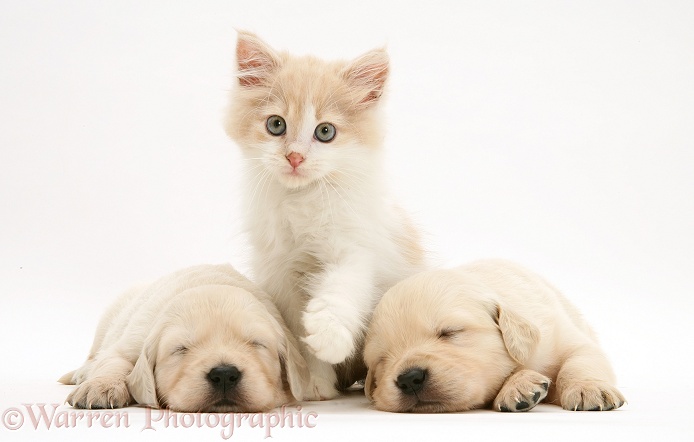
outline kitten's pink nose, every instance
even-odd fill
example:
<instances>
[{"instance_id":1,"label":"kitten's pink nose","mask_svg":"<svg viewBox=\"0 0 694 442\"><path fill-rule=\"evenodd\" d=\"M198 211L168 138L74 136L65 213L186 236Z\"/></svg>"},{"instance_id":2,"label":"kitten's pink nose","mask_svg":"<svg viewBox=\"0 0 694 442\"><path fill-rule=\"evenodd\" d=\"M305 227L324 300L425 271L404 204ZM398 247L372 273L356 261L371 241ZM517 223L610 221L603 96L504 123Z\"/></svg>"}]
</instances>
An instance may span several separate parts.
<instances>
[{"instance_id":1,"label":"kitten's pink nose","mask_svg":"<svg viewBox=\"0 0 694 442\"><path fill-rule=\"evenodd\" d=\"M304 157L300 154L296 152L292 152L286 157L293 168L297 168L304 160Z\"/></svg>"}]
</instances>

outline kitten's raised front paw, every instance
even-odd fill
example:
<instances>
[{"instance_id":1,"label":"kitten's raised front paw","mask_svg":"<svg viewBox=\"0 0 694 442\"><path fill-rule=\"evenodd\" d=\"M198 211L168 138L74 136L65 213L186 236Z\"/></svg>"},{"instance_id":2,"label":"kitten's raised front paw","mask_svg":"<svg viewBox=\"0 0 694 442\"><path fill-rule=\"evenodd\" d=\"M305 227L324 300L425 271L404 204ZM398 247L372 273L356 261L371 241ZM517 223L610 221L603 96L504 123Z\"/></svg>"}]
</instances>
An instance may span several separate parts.
<instances>
[{"instance_id":1,"label":"kitten's raised front paw","mask_svg":"<svg viewBox=\"0 0 694 442\"><path fill-rule=\"evenodd\" d=\"M305 391L304 396L304 400L327 400L335 398L339 394L337 388L337 378L334 367L330 364L324 361L319 360L311 354L306 354L306 360L310 373L310 379L308 387Z\"/></svg>"},{"instance_id":2,"label":"kitten's raised front paw","mask_svg":"<svg viewBox=\"0 0 694 442\"><path fill-rule=\"evenodd\" d=\"M303 339L312 353L319 359L332 364L336 364L342 362L354 352L354 344L352 335L348 329L341 323L340 319L331 312L324 304L321 300L313 299L308 305L303 317L303 322L307 335Z\"/></svg>"},{"instance_id":3,"label":"kitten's raised front paw","mask_svg":"<svg viewBox=\"0 0 694 442\"><path fill-rule=\"evenodd\" d=\"M312 376L307 391L303 400L318 401L329 400L336 397L340 394L331 380Z\"/></svg>"},{"instance_id":4,"label":"kitten's raised front paw","mask_svg":"<svg viewBox=\"0 0 694 442\"><path fill-rule=\"evenodd\" d=\"M98 377L86 381L82 383L67 397L66 402L75 408L94 409L121 408L126 406L130 403L131 397L124 378Z\"/></svg>"},{"instance_id":5,"label":"kitten's raised front paw","mask_svg":"<svg viewBox=\"0 0 694 442\"><path fill-rule=\"evenodd\" d=\"M547 395L550 383L551 382L549 378L537 372L530 370L521 370L513 375L505 382L495 400L493 406L494 410L505 412L518 412L529 411L544 399Z\"/></svg>"},{"instance_id":6,"label":"kitten's raised front paw","mask_svg":"<svg viewBox=\"0 0 694 442\"><path fill-rule=\"evenodd\" d=\"M567 386L561 393L561 406L565 409L573 411L607 411L621 407L625 403L625 399L619 390L610 384L605 382L587 381L578 381Z\"/></svg>"}]
</instances>

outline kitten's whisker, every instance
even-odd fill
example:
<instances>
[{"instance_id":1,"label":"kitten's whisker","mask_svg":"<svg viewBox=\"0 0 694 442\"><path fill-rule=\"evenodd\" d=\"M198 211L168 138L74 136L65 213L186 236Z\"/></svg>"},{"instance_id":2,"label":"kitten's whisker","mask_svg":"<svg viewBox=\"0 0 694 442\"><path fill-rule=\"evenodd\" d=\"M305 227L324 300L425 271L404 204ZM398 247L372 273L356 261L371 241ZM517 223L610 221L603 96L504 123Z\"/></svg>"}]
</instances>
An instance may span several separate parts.
<instances>
[{"instance_id":1,"label":"kitten's whisker","mask_svg":"<svg viewBox=\"0 0 694 442\"><path fill-rule=\"evenodd\" d=\"M264 157L243 157L245 158L241 158L241 160L245 161L256 160L264 160Z\"/></svg>"},{"instance_id":2,"label":"kitten's whisker","mask_svg":"<svg viewBox=\"0 0 694 442\"><path fill-rule=\"evenodd\" d=\"M252 181L256 181L253 192L249 201L248 201L246 210L251 211L255 204L255 199L258 192L259 188L261 188L261 183L264 188L265 181L269 179L270 171L267 169L263 169L255 175L252 179Z\"/></svg>"},{"instance_id":3,"label":"kitten's whisker","mask_svg":"<svg viewBox=\"0 0 694 442\"><path fill-rule=\"evenodd\" d=\"M363 173L358 169L341 168L337 173L340 173L344 179L344 181L349 181L358 184L364 184L367 188L370 182L367 179L367 175ZM336 175L331 175L332 180L338 181L339 179Z\"/></svg>"},{"instance_id":4,"label":"kitten's whisker","mask_svg":"<svg viewBox=\"0 0 694 442\"><path fill-rule=\"evenodd\" d=\"M252 108L242 115L240 124L245 124L245 122L251 114L252 114L258 110L258 108Z\"/></svg>"},{"instance_id":5,"label":"kitten's whisker","mask_svg":"<svg viewBox=\"0 0 694 442\"><path fill-rule=\"evenodd\" d=\"M266 180L267 188L264 184L263 189L261 189L261 196L264 189L265 195L264 200L267 200L268 194L269 196L270 189L272 185L272 175L273 175L272 171L268 168L268 175L267 173L268 179Z\"/></svg>"},{"instance_id":6,"label":"kitten's whisker","mask_svg":"<svg viewBox=\"0 0 694 442\"><path fill-rule=\"evenodd\" d=\"M347 199L343 196L331 182L326 180L326 182L335 192L338 196L345 204L356 217L357 219L361 221L361 218L359 214L355 211L349 203ZM338 181L335 181L335 185L336 184L344 191L345 191L339 183Z\"/></svg>"},{"instance_id":7,"label":"kitten's whisker","mask_svg":"<svg viewBox=\"0 0 694 442\"><path fill-rule=\"evenodd\" d=\"M333 109L337 107L338 98L333 99L334 95L335 97L338 92L343 95L344 91L340 88L334 88L326 100L325 108Z\"/></svg>"},{"instance_id":8,"label":"kitten's whisker","mask_svg":"<svg viewBox=\"0 0 694 442\"><path fill-rule=\"evenodd\" d=\"M324 190L327 197L330 219L333 223L335 219L335 217L330 199L330 194L327 188L325 178L321 178L319 181L320 186L321 190L321 198L323 194L323 190ZM322 225L322 216L321 218L321 227Z\"/></svg>"},{"instance_id":9,"label":"kitten's whisker","mask_svg":"<svg viewBox=\"0 0 694 442\"><path fill-rule=\"evenodd\" d=\"M284 87L282 83L279 83L278 86L278 91L281 95L282 96L277 98L283 103L283 104L285 108L287 107L288 99L287 100L287 95L284 89Z\"/></svg>"}]
</instances>

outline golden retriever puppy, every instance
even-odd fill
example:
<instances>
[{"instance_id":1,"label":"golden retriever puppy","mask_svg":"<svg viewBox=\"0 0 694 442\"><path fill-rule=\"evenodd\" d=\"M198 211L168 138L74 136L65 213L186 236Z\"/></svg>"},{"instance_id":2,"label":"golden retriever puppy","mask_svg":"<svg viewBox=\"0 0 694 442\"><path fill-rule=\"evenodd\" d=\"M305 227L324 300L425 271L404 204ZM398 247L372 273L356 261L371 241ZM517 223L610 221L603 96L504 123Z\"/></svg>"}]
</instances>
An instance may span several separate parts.
<instances>
[{"instance_id":1,"label":"golden retriever puppy","mask_svg":"<svg viewBox=\"0 0 694 442\"><path fill-rule=\"evenodd\" d=\"M621 407L626 401L616 387L613 372L592 331L576 309L553 287L538 276L511 263L500 261L483 261L453 269L423 272L398 283L385 294L375 310L366 338L364 357L368 370L364 390L377 409L395 412L452 412L487 407L500 411L528 411L544 399L570 410L611 410Z\"/></svg>"},{"instance_id":2,"label":"golden retriever puppy","mask_svg":"<svg viewBox=\"0 0 694 442\"><path fill-rule=\"evenodd\" d=\"M186 412L262 412L303 397L303 391L308 382L308 370L295 341L269 297L229 265L204 265L184 269L146 286L132 289L122 295L107 311L98 326L93 345L87 360L81 368L62 377L59 382L79 385L67 398L67 402L77 408L118 408L134 403Z\"/></svg>"}]
</instances>

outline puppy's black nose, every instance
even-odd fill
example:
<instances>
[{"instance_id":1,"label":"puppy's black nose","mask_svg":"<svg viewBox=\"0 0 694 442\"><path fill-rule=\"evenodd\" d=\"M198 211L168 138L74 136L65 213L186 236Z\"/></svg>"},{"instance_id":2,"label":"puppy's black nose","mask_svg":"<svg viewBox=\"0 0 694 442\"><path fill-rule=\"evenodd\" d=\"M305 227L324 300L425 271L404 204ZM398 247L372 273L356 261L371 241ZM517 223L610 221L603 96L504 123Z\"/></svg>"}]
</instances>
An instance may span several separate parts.
<instances>
[{"instance_id":1,"label":"puppy's black nose","mask_svg":"<svg viewBox=\"0 0 694 442\"><path fill-rule=\"evenodd\" d=\"M412 368L400 374L397 378L396 384L402 391L404 393L409 395L414 394L423 388L427 375L426 370L418 368Z\"/></svg>"},{"instance_id":2,"label":"puppy's black nose","mask_svg":"<svg viewBox=\"0 0 694 442\"><path fill-rule=\"evenodd\" d=\"M242 374L235 365L221 365L210 370L206 376L214 388L223 391L229 390L236 386L242 376Z\"/></svg>"}]
</instances>

